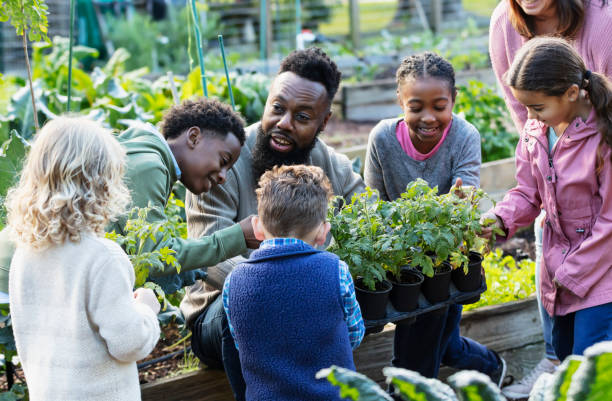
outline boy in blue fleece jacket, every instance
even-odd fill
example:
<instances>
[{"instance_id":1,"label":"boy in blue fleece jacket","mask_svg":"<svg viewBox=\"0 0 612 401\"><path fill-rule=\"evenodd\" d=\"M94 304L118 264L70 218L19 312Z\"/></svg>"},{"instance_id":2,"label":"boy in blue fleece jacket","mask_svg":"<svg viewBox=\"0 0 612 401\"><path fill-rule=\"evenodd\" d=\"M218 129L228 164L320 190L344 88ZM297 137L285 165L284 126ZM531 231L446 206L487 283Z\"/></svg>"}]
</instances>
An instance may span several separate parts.
<instances>
[{"instance_id":1,"label":"boy in blue fleece jacket","mask_svg":"<svg viewBox=\"0 0 612 401\"><path fill-rule=\"evenodd\" d=\"M332 193L329 181L320 167L299 165L276 167L261 176L257 190L258 216L252 217L255 237L263 241L259 249L251 254L249 260L236 267L226 279L223 290L223 302L230 329L238 349L245 382L247 400L340 400L338 390L325 380L316 380L315 375L320 369L335 365L355 370L352 352L360 343L364 334L364 326L359 306L355 298L354 285L346 264L333 254L315 249L315 246L324 244L330 225L326 220L327 205Z\"/></svg>"}]
</instances>

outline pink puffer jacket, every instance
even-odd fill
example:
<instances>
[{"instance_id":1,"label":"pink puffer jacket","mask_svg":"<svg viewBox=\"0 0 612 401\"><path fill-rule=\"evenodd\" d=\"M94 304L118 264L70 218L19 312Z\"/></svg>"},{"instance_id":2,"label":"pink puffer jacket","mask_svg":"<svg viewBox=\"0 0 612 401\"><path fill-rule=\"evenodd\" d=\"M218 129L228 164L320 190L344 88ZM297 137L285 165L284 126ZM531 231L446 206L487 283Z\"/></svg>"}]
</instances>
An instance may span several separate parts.
<instances>
[{"instance_id":1,"label":"pink puffer jacket","mask_svg":"<svg viewBox=\"0 0 612 401\"><path fill-rule=\"evenodd\" d=\"M508 237L512 236L519 227L529 225L539 214L541 204L548 213L543 235L543 267L540 272L542 303L550 315L563 315L586 308L612 302L612 164L610 160L611 150L606 144L602 145L603 164L600 174L596 174L597 162L597 152L601 137L597 130L595 114L593 110L585 123L580 117L574 120L559 139L552 153L549 153L547 134L548 127L536 120L528 120L516 149L517 186L506 194L493 210L502 220L508 232ZM556 289L553 278L563 285Z\"/></svg>"}]
</instances>

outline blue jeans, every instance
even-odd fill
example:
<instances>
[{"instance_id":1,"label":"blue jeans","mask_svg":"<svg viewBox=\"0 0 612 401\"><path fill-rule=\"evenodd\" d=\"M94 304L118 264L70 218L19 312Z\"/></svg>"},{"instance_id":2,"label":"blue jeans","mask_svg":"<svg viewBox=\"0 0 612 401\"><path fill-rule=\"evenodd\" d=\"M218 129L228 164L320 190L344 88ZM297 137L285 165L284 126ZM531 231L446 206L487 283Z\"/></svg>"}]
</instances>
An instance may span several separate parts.
<instances>
[{"instance_id":1,"label":"blue jeans","mask_svg":"<svg viewBox=\"0 0 612 401\"><path fill-rule=\"evenodd\" d=\"M612 340L612 303L605 304L577 311L564 316L553 316L552 341L556 354L561 361L571 354L582 355L585 349L598 342Z\"/></svg>"},{"instance_id":2,"label":"blue jeans","mask_svg":"<svg viewBox=\"0 0 612 401\"><path fill-rule=\"evenodd\" d=\"M459 369L474 369L486 374L492 374L498 367L498 361L495 353L484 346L468 338L460 336L459 324L461 317L462 306L453 304L447 307L417 317L413 324L397 324L395 333L392 365L416 371L424 376L434 378L438 376L439 368L441 362L448 366Z\"/></svg>"},{"instance_id":3,"label":"blue jeans","mask_svg":"<svg viewBox=\"0 0 612 401\"><path fill-rule=\"evenodd\" d=\"M553 360L558 359L555 353L555 350L552 344L552 332L553 318L548 313L541 303L540 286L540 278L542 251L542 242L543 230L542 223L546 217L546 213L543 209L534 224L535 246L535 278L537 302L540 315L543 336L545 344L545 357Z\"/></svg>"},{"instance_id":4,"label":"blue jeans","mask_svg":"<svg viewBox=\"0 0 612 401\"><path fill-rule=\"evenodd\" d=\"M226 315L223 307L221 294L219 295L194 322L192 330L192 338L191 342L193 352L207 367L217 369L224 369L235 397L236 401L244 401L245 397L246 385L242 374L238 351L230 332Z\"/></svg>"}]
</instances>

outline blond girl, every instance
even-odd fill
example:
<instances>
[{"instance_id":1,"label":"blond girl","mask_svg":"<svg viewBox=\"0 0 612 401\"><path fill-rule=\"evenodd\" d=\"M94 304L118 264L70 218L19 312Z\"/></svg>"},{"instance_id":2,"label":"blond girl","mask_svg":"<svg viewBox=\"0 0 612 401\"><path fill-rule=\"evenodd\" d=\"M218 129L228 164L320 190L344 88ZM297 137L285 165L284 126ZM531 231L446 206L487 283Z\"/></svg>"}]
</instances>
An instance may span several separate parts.
<instances>
[{"instance_id":1,"label":"blond girl","mask_svg":"<svg viewBox=\"0 0 612 401\"><path fill-rule=\"evenodd\" d=\"M159 326L156 316L160 306L151 290L133 290L134 273L128 258L117 244L103 238L104 226L124 210L129 201L129 193L122 181L126 154L111 134L96 123L82 118L61 117L46 124L38 134L27 158L19 184L7 196L8 222L17 246L11 265L9 281L10 305L16 345L32 400L141 400L136 363L153 349L159 337Z\"/></svg>"}]
</instances>

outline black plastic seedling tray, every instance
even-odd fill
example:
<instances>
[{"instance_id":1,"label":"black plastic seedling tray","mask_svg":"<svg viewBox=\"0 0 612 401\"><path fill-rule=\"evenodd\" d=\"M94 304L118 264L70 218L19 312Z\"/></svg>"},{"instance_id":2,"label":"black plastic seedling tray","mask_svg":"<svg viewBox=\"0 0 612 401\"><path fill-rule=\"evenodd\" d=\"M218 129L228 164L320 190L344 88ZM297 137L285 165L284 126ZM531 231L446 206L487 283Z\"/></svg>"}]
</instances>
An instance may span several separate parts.
<instances>
[{"instance_id":1,"label":"black plastic seedling tray","mask_svg":"<svg viewBox=\"0 0 612 401\"><path fill-rule=\"evenodd\" d=\"M451 304L468 304L477 302L480 297L478 296L487 289L485 278L483 276L481 287L475 291L469 292L462 292L457 289L451 281L450 287L450 296L447 300L433 304L427 301L422 292L419 296L418 305L415 310L408 312L400 312L395 309L390 301L388 302L386 312L386 318L374 320L364 320L365 328L380 328L382 331L382 326L388 323L397 323L408 324L418 316L444 307ZM377 332L377 330L367 332Z\"/></svg>"}]
</instances>

